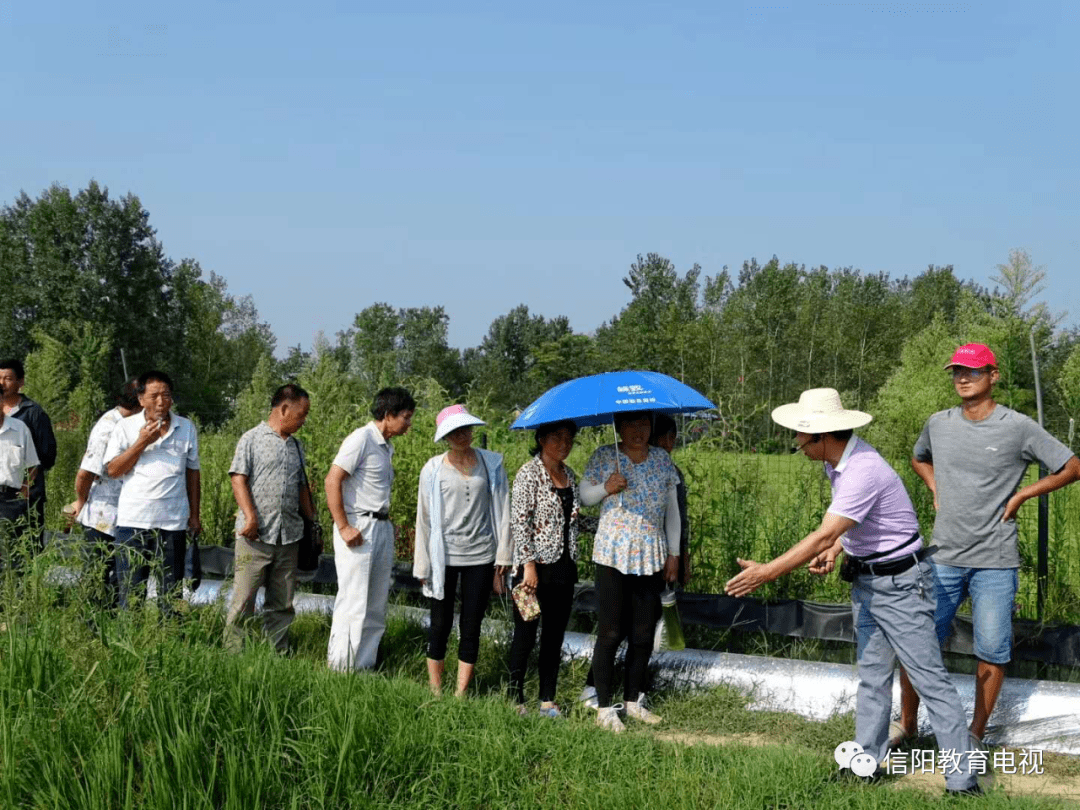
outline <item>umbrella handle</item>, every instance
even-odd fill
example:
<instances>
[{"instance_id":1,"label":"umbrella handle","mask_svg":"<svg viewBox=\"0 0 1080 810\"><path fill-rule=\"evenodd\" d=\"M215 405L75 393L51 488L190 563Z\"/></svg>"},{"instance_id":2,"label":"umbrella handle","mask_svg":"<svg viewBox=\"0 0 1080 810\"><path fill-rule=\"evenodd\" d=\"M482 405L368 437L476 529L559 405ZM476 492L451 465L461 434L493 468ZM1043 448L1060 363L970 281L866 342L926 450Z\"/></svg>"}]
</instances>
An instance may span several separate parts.
<instances>
[{"instance_id":1,"label":"umbrella handle","mask_svg":"<svg viewBox=\"0 0 1080 810\"><path fill-rule=\"evenodd\" d=\"M621 475L618 445L619 439L615 426L614 413L613 415L612 428L613 432L615 456L616 472ZM619 492L619 505L621 508L623 504L622 491Z\"/></svg>"},{"instance_id":2,"label":"umbrella handle","mask_svg":"<svg viewBox=\"0 0 1080 810\"><path fill-rule=\"evenodd\" d=\"M618 435L615 428L614 415L613 417L612 426L614 442L616 471L617 473L621 474L618 447Z\"/></svg>"}]
</instances>

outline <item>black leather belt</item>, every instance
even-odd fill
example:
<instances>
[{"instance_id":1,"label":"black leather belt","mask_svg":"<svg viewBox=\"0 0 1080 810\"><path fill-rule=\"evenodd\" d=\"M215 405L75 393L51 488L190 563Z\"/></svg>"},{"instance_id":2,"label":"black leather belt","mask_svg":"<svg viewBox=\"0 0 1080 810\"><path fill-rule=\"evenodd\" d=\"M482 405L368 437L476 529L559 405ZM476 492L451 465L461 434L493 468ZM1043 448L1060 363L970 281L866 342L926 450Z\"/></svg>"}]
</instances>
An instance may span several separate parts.
<instances>
[{"instance_id":1,"label":"black leather belt","mask_svg":"<svg viewBox=\"0 0 1080 810\"><path fill-rule=\"evenodd\" d=\"M387 521L389 520L389 512L384 512L362 511L357 513L359 516L376 518L376 520Z\"/></svg>"},{"instance_id":2,"label":"black leather belt","mask_svg":"<svg viewBox=\"0 0 1080 810\"><path fill-rule=\"evenodd\" d=\"M870 574L876 576L883 576L894 575L904 572L919 562L926 556L927 550L925 548L900 558L879 563L865 562L856 558L854 560L857 574Z\"/></svg>"},{"instance_id":3,"label":"black leather belt","mask_svg":"<svg viewBox=\"0 0 1080 810\"><path fill-rule=\"evenodd\" d=\"M21 488L12 487L5 485L0 485L0 498L7 500L13 500L22 498L22 492Z\"/></svg>"}]
</instances>

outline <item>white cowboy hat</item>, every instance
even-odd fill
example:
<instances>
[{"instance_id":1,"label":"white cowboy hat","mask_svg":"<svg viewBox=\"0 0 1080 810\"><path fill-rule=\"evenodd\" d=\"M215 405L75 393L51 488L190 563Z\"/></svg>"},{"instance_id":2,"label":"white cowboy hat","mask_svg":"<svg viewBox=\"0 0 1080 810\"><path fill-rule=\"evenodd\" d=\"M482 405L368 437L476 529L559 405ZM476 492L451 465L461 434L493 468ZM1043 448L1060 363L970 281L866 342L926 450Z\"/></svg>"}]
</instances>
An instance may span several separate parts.
<instances>
[{"instance_id":1,"label":"white cowboy hat","mask_svg":"<svg viewBox=\"0 0 1080 810\"><path fill-rule=\"evenodd\" d=\"M486 425L484 421L468 412L464 405L458 404L445 407L436 417L437 428L434 437L434 442L438 442L451 432L462 427L477 425Z\"/></svg>"},{"instance_id":2,"label":"white cowboy hat","mask_svg":"<svg viewBox=\"0 0 1080 810\"><path fill-rule=\"evenodd\" d=\"M785 404L774 409L771 414L773 421L784 427L807 434L825 433L857 428L865 425L872 421L872 415L860 411L843 409L838 391L831 388L818 388L804 391L800 396L798 403Z\"/></svg>"}]
</instances>

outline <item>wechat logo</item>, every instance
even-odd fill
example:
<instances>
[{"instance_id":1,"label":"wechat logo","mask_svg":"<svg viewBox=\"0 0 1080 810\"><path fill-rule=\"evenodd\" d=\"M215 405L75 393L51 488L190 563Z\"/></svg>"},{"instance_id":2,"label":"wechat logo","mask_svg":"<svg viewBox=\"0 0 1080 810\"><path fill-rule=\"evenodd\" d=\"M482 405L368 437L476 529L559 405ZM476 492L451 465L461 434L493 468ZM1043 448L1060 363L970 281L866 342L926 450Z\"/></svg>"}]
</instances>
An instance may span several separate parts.
<instances>
[{"instance_id":1,"label":"wechat logo","mask_svg":"<svg viewBox=\"0 0 1080 810\"><path fill-rule=\"evenodd\" d=\"M834 750L834 759L841 770L848 769L857 776L864 777L872 777L877 770L878 764L876 758L865 752L859 743L852 741L846 741L839 744Z\"/></svg>"}]
</instances>

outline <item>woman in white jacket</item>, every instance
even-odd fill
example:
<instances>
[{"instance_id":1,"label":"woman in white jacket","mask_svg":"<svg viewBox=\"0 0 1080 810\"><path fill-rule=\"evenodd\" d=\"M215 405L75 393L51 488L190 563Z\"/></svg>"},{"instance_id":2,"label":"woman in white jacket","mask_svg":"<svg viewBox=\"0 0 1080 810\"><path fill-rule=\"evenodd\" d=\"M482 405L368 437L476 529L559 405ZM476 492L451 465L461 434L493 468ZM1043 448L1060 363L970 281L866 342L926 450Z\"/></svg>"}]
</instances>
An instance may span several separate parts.
<instances>
[{"instance_id":1,"label":"woman in white jacket","mask_svg":"<svg viewBox=\"0 0 1080 810\"><path fill-rule=\"evenodd\" d=\"M422 582L424 594L432 599L427 662L430 686L435 695L441 693L446 647L453 623L455 601L459 580L461 585L457 686L456 695L464 695L471 681L479 649L480 628L492 588L501 593L503 578L512 561L509 526L509 486L501 454L472 447L473 426L486 424L468 412L463 405L451 405L437 415L436 443L446 438L450 450L428 460L421 472L419 482L413 576Z\"/></svg>"}]
</instances>

